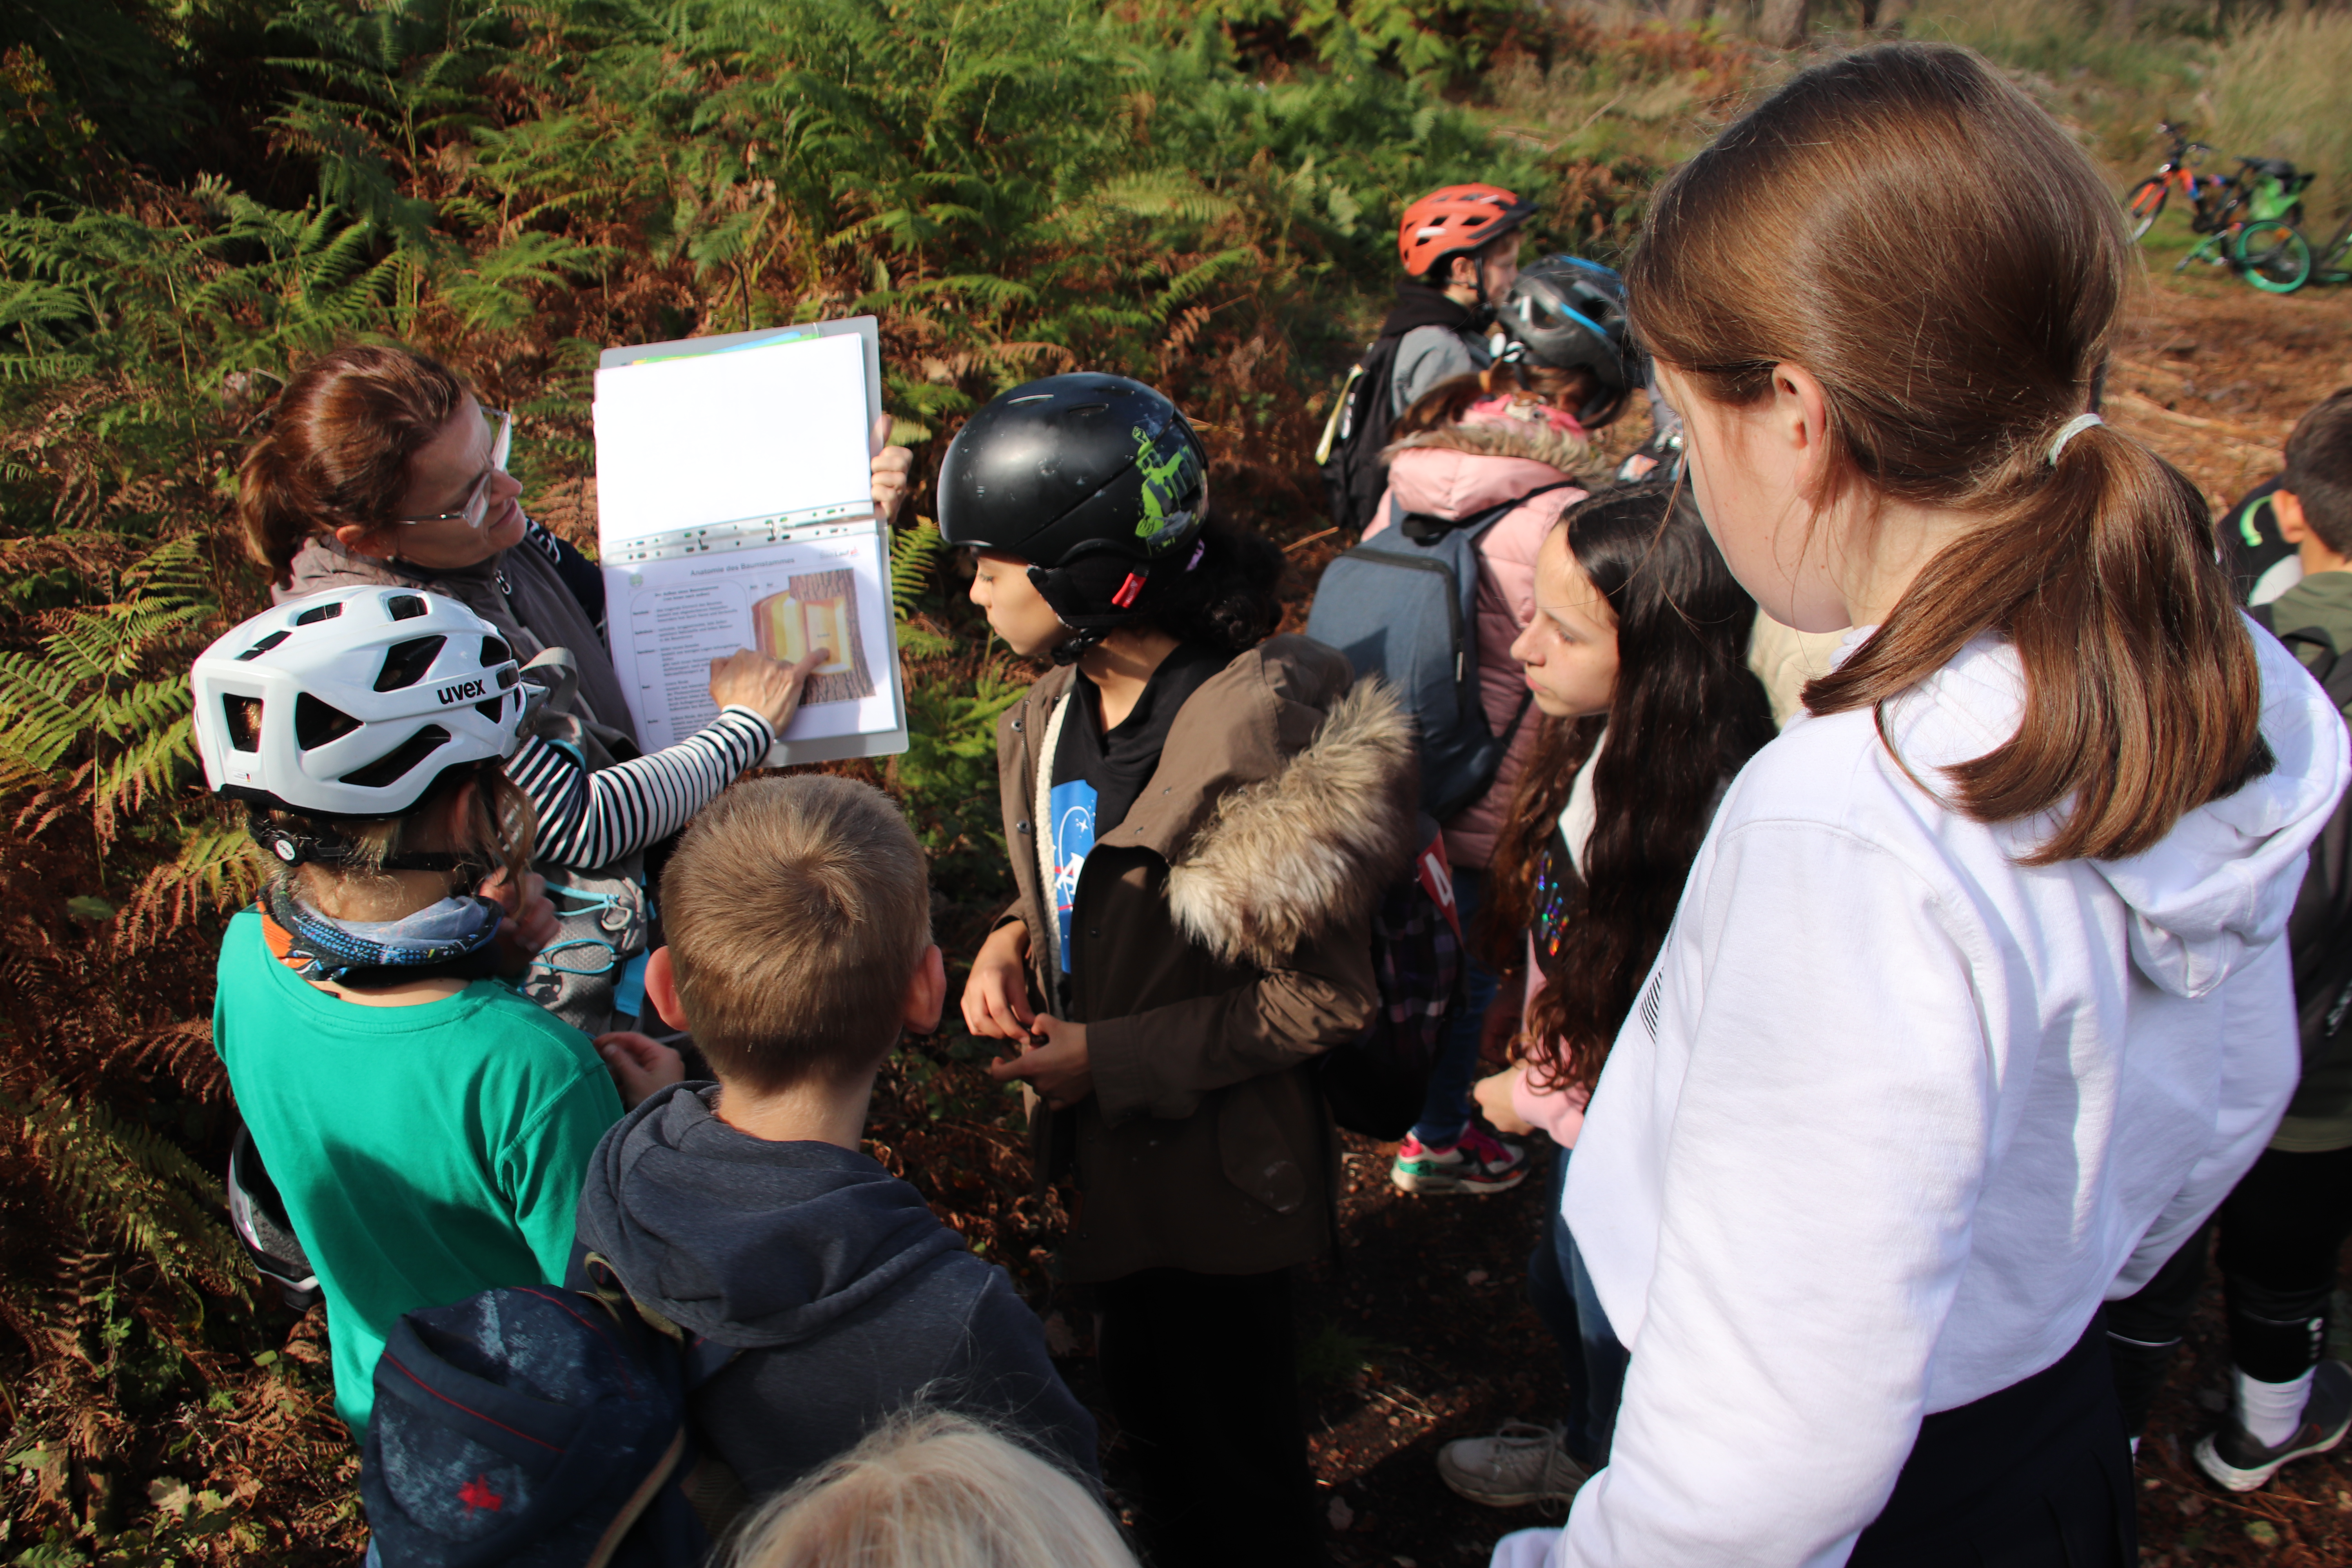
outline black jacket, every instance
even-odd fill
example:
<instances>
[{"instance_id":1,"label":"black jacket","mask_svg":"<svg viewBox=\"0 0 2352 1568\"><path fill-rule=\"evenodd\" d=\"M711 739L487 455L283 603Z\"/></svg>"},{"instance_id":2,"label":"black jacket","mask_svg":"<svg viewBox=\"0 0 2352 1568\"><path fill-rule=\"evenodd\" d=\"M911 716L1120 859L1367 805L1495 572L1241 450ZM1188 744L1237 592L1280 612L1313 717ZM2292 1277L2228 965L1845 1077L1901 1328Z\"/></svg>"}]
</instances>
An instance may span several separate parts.
<instances>
[{"instance_id":1,"label":"black jacket","mask_svg":"<svg viewBox=\"0 0 2352 1568\"><path fill-rule=\"evenodd\" d=\"M694 1333L738 1350L736 1359L693 1396L698 1436L756 1500L780 1490L853 1446L892 1413L919 1400L997 1422L1076 1476L1097 1477L1096 1425L1054 1371L1039 1323L1002 1268L973 1257L909 1184L891 1177L870 1157L821 1142L766 1142L716 1119L716 1085L688 1082L651 1097L604 1136L592 1163L579 1206L579 1241L609 1262L633 1298Z\"/></svg>"}]
</instances>

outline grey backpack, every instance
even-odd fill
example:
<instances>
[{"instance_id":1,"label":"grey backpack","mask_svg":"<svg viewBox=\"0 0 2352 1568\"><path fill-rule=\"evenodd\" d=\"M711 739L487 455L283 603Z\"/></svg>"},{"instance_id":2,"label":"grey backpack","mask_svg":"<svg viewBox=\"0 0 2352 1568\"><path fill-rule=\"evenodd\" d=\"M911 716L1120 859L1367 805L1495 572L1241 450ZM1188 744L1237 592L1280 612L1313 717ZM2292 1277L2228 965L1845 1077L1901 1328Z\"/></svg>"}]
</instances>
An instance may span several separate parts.
<instances>
[{"instance_id":1,"label":"grey backpack","mask_svg":"<svg viewBox=\"0 0 2352 1568\"><path fill-rule=\"evenodd\" d=\"M590 1036L637 1026L641 962L650 944L651 903L644 879L642 853L635 853L612 865L594 868L541 866L560 926L557 939L538 954L518 988L524 996ZM572 755L587 770L614 765L617 759L609 744L620 733L572 712L577 683L576 663L568 649L550 647L524 667L524 678L547 689L548 696L531 706L527 722L532 732Z\"/></svg>"},{"instance_id":2,"label":"grey backpack","mask_svg":"<svg viewBox=\"0 0 2352 1568\"><path fill-rule=\"evenodd\" d=\"M1403 512L1391 497L1391 528L1340 554L1325 570L1305 628L1307 636L1346 654L1359 676L1379 673L1397 692L1419 727L1421 808L1443 823L1475 801L1489 788L1530 701L1524 694L1512 725L1500 737L1494 732L1480 701L1475 608L1479 566L1475 542L1489 529L1528 499L1574 483L1561 479L1458 521Z\"/></svg>"}]
</instances>

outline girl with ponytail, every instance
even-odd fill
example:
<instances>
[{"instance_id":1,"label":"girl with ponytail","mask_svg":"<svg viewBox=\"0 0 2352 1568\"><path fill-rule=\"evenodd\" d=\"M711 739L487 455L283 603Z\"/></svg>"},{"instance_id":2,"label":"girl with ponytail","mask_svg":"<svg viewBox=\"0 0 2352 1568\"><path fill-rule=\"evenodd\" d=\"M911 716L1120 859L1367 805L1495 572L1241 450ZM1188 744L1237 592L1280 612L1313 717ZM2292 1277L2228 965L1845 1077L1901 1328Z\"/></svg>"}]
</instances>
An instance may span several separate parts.
<instances>
[{"instance_id":1,"label":"girl with ponytail","mask_svg":"<svg viewBox=\"0 0 2352 1568\"><path fill-rule=\"evenodd\" d=\"M2265 1142L2292 1089L2299 1054L2283 930L2306 858L2348 775L2344 725L2298 663L2236 612L2195 487L2091 412L2118 329L2131 253L2102 177L2052 119L1969 51L1900 43L1854 52L1797 75L1660 186L1628 279L1632 316L1686 426L1690 484L1729 568L1769 615L1803 631L1852 627L1838 668L1806 689L1806 710L1738 774L1696 855L1675 921L1598 1078L1567 1182L1563 1210L1606 1316L1632 1357L1608 1465L1580 1491L1564 1531L1509 1537L1498 1563L2132 1563L2131 1463L2105 1360L2101 1302L2130 1294L2202 1222Z\"/></svg>"}]
</instances>

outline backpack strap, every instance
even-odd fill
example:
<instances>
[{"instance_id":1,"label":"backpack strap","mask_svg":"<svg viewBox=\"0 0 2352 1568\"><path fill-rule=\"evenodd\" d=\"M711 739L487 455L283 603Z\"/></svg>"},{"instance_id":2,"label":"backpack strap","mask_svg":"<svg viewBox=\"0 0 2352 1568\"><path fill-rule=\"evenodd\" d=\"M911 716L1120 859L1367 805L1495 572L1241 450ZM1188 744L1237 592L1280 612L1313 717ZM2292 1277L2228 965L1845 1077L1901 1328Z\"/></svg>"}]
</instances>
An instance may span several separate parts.
<instances>
[{"instance_id":1,"label":"backpack strap","mask_svg":"<svg viewBox=\"0 0 2352 1568\"><path fill-rule=\"evenodd\" d=\"M1040 900L1046 928L1045 937L1049 961L1048 976L1061 973L1059 926L1054 911L1054 879L1055 870L1050 822L1052 773L1063 728L1073 702L1074 693L1066 690L1053 707L1042 737L1033 788L1032 816L1037 830L1034 836L1039 860Z\"/></svg>"},{"instance_id":2,"label":"backpack strap","mask_svg":"<svg viewBox=\"0 0 2352 1568\"><path fill-rule=\"evenodd\" d=\"M609 1522L584 1562L582 1568L609 1568L626 1537L674 1475L688 1443L687 1427L681 1424L667 1448Z\"/></svg>"},{"instance_id":3,"label":"backpack strap","mask_svg":"<svg viewBox=\"0 0 2352 1568\"><path fill-rule=\"evenodd\" d=\"M2352 713L2352 657L2337 649L2332 634L2315 625L2282 630L2277 624L2275 603L2248 607L2247 615L2287 647L2322 686L2331 701L2343 712ZM2303 650L2306 647L2319 651L2318 658L2307 658Z\"/></svg>"},{"instance_id":4,"label":"backpack strap","mask_svg":"<svg viewBox=\"0 0 2352 1568\"><path fill-rule=\"evenodd\" d=\"M1392 521L1414 543L1427 545L1454 531L1465 532L1475 540L1524 503L1538 496L1578 485L1575 479L1564 479L1535 488L1465 518L1448 520L1423 513L1405 513L1391 491Z\"/></svg>"}]
</instances>

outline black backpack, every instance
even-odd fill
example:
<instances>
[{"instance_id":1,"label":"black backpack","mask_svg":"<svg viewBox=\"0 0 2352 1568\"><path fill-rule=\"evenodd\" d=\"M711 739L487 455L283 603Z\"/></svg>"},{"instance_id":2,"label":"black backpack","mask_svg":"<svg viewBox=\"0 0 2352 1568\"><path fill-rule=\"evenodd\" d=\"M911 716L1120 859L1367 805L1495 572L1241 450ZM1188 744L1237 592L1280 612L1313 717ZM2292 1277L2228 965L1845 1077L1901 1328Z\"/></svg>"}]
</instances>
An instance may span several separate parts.
<instances>
[{"instance_id":1,"label":"black backpack","mask_svg":"<svg viewBox=\"0 0 2352 1568\"><path fill-rule=\"evenodd\" d=\"M2309 850L2308 866L2286 928L2303 1053L2306 1068L2330 1048L2352 1010L2352 794L2347 794ZM2318 626L2280 628L2273 604L2251 607L2247 614L2297 655L2348 722L2352 722L2352 650L2337 650L2332 634Z\"/></svg>"},{"instance_id":2,"label":"black backpack","mask_svg":"<svg viewBox=\"0 0 2352 1568\"><path fill-rule=\"evenodd\" d=\"M1346 654L1359 675L1381 674L1413 716L1419 732L1422 809L1442 821L1478 799L1491 784L1531 700L1524 694L1513 723L1500 737L1490 727L1480 696L1475 605L1478 574L1476 540L1525 500L1573 483L1563 479L1456 521L1398 511L1394 527L1345 552L1327 566L1310 609L1305 634Z\"/></svg>"},{"instance_id":3,"label":"black backpack","mask_svg":"<svg viewBox=\"0 0 2352 1568\"><path fill-rule=\"evenodd\" d=\"M1448 1016L1458 995L1465 942L1443 837L1436 822L1423 813L1416 837L1421 845L1409 877L1391 886L1373 917L1373 955L1380 993L1379 1012L1359 1038L1327 1051L1316 1063L1319 1086L1339 1125L1381 1141L1400 1141L1419 1119Z\"/></svg>"},{"instance_id":4,"label":"black backpack","mask_svg":"<svg viewBox=\"0 0 2352 1568\"><path fill-rule=\"evenodd\" d=\"M1315 455L1323 473L1328 508L1334 526L1352 535L1360 531L1372 520L1387 481L1387 466L1381 459L1393 424L1391 384L1402 334L1377 338L1349 372Z\"/></svg>"}]
</instances>

